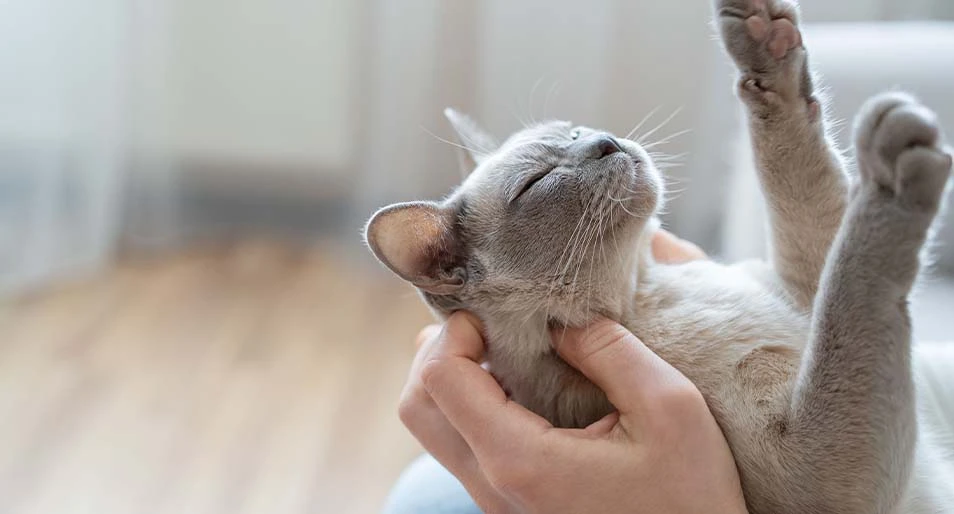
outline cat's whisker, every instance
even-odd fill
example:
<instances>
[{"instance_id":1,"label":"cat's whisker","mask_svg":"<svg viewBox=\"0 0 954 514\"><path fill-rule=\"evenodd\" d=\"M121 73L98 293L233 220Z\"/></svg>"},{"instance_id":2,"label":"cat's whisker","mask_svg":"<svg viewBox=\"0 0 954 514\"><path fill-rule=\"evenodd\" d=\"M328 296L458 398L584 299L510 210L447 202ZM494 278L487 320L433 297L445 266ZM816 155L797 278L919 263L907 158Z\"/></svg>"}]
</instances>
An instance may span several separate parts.
<instances>
[{"instance_id":1,"label":"cat's whisker","mask_svg":"<svg viewBox=\"0 0 954 514\"><path fill-rule=\"evenodd\" d=\"M596 249L598 246L602 252L603 250L603 235L602 223L604 214L602 207L599 211L599 215L596 236L593 248L593 255L589 260L588 285L586 297L586 303L584 313L589 314L590 310L590 302L593 293L592 280L596 254ZM605 253L603 253L603 263L605 263Z\"/></svg>"},{"instance_id":2,"label":"cat's whisker","mask_svg":"<svg viewBox=\"0 0 954 514\"><path fill-rule=\"evenodd\" d=\"M578 246L580 253L576 257L576 271L571 282L572 286L573 296L576 296L579 275L585 258L591 237L593 221L592 217L588 216L588 220L585 228L583 232L583 237Z\"/></svg>"},{"instance_id":3,"label":"cat's whisker","mask_svg":"<svg viewBox=\"0 0 954 514\"><path fill-rule=\"evenodd\" d=\"M490 153L487 149L479 148L471 148L459 143L454 142L443 138L435 134L423 126L419 126L423 131L437 140L441 142L452 146L471 153L484 153L482 154Z\"/></svg>"},{"instance_id":4,"label":"cat's whisker","mask_svg":"<svg viewBox=\"0 0 954 514\"><path fill-rule=\"evenodd\" d=\"M677 165L682 166L688 164L684 161L676 160L657 160L653 162L657 167L665 165Z\"/></svg>"},{"instance_id":5,"label":"cat's whisker","mask_svg":"<svg viewBox=\"0 0 954 514\"><path fill-rule=\"evenodd\" d=\"M618 237L616 233L616 223L611 224L612 238L615 249L617 254L617 259L618 257L617 263L622 263L624 259L623 260L621 249L620 251Z\"/></svg>"},{"instance_id":6,"label":"cat's whisker","mask_svg":"<svg viewBox=\"0 0 954 514\"><path fill-rule=\"evenodd\" d=\"M670 161L674 160L683 159L689 156L689 152L684 152L677 154L668 154L660 152L649 152L649 156L655 161Z\"/></svg>"},{"instance_id":7,"label":"cat's whisker","mask_svg":"<svg viewBox=\"0 0 954 514\"><path fill-rule=\"evenodd\" d=\"M661 105L654 108L638 122L636 126L632 127L634 128L628 132L624 139L630 139L637 131L641 129L644 124L655 115L662 106Z\"/></svg>"},{"instance_id":8,"label":"cat's whisker","mask_svg":"<svg viewBox=\"0 0 954 514\"><path fill-rule=\"evenodd\" d=\"M594 202L596 198L591 196L587 201L586 205L582 211L581 217L581 221L586 222L581 227L582 231L577 234L577 238L572 249L570 254L567 259L565 269L568 273L570 267L578 250L583 250L580 247L581 243L585 243L585 241L591 220L589 215Z\"/></svg>"},{"instance_id":9,"label":"cat's whisker","mask_svg":"<svg viewBox=\"0 0 954 514\"><path fill-rule=\"evenodd\" d=\"M634 218L638 218L639 216L633 213L627 209L623 200L620 200L610 197L611 200L615 201L618 205L625 213ZM633 198L631 198L627 200L631 200Z\"/></svg>"},{"instance_id":10,"label":"cat's whisker","mask_svg":"<svg viewBox=\"0 0 954 514\"><path fill-rule=\"evenodd\" d=\"M590 220L587 225L586 232L586 237L584 240L581 254L577 264L577 269L573 279L573 297L575 298L578 292L579 276L581 269L582 271L583 264L586 260L586 256L589 250L590 242L594 235L593 229L594 219L589 215Z\"/></svg>"},{"instance_id":11,"label":"cat's whisker","mask_svg":"<svg viewBox=\"0 0 954 514\"><path fill-rule=\"evenodd\" d=\"M603 266L606 267L608 260L606 255L605 240L605 228L603 225L603 221L605 218L605 214L601 214L601 219L599 227L599 244L601 255L601 261Z\"/></svg>"},{"instance_id":12,"label":"cat's whisker","mask_svg":"<svg viewBox=\"0 0 954 514\"><path fill-rule=\"evenodd\" d=\"M530 309L527 315L523 320L520 325L520 329L522 330L539 311L541 309L537 308L534 308Z\"/></svg>"},{"instance_id":13,"label":"cat's whisker","mask_svg":"<svg viewBox=\"0 0 954 514\"><path fill-rule=\"evenodd\" d=\"M662 177L667 185L686 185L692 182L690 177L679 177L667 175Z\"/></svg>"},{"instance_id":14,"label":"cat's whisker","mask_svg":"<svg viewBox=\"0 0 954 514\"><path fill-rule=\"evenodd\" d=\"M583 230L584 224L589 206L589 201L583 210L576 226L568 242L567 248L565 249L563 254L566 255L568 249L571 252L566 257L566 262L557 263L561 269L561 273L565 274L575 252L575 246L579 238L582 234L581 230ZM560 261L563 261L563 255L561 255Z\"/></svg>"},{"instance_id":15,"label":"cat's whisker","mask_svg":"<svg viewBox=\"0 0 954 514\"><path fill-rule=\"evenodd\" d=\"M517 114L517 111L515 111L513 105L507 109L513 118L520 124L523 129L530 129L530 123L521 116Z\"/></svg>"},{"instance_id":16,"label":"cat's whisker","mask_svg":"<svg viewBox=\"0 0 954 514\"><path fill-rule=\"evenodd\" d=\"M575 249L567 257L567 253L573 248L576 241L581 234L580 230L582 229L589 208L590 202L588 202L586 207L582 210L579 218L563 251L557 261L556 266L557 273L551 280L551 284L547 294L546 303L546 307L544 319L549 321L550 310L552 303L553 294L558 285L565 286L565 278L567 269L571 260L572 254L575 253ZM566 258L565 265L563 259Z\"/></svg>"},{"instance_id":17,"label":"cat's whisker","mask_svg":"<svg viewBox=\"0 0 954 514\"><path fill-rule=\"evenodd\" d=\"M686 165L688 162L680 160L662 159L664 160L655 160L654 163L657 167L664 165Z\"/></svg>"},{"instance_id":18,"label":"cat's whisker","mask_svg":"<svg viewBox=\"0 0 954 514\"><path fill-rule=\"evenodd\" d=\"M663 154L658 154L650 153L649 156L654 162L674 162L678 160L678 158L669 155Z\"/></svg>"},{"instance_id":19,"label":"cat's whisker","mask_svg":"<svg viewBox=\"0 0 954 514\"><path fill-rule=\"evenodd\" d=\"M601 233L600 226L601 228L601 218L597 218L593 225L593 233L591 237L591 243L588 248L587 252L584 256L584 261L588 264L587 285L586 289L583 291L586 297L586 304L584 312L589 312L589 305L592 292L592 276L596 254L596 250L599 243L599 237Z\"/></svg>"},{"instance_id":20,"label":"cat's whisker","mask_svg":"<svg viewBox=\"0 0 954 514\"><path fill-rule=\"evenodd\" d=\"M544 76L542 74L534 83L530 91L527 109L528 113L528 117L532 124L538 124L534 117L533 112L535 105L534 99L536 91L544 80Z\"/></svg>"},{"instance_id":21,"label":"cat's whisker","mask_svg":"<svg viewBox=\"0 0 954 514\"><path fill-rule=\"evenodd\" d=\"M551 100L551 96L559 96L559 80L554 80L552 85L545 98L543 110L543 115L544 119L549 119L549 105Z\"/></svg>"},{"instance_id":22,"label":"cat's whisker","mask_svg":"<svg viewBox=\"0 0 954 514\"><path fill-rule=\"evenodd\" d=\"M667 125L671 121L681 112L683 108L679 107L670 115L658 125L654 128L646 133L640 136L636 139L636 143L643 145L646 139L656 133Z\"/></svg>"},{"instance_id":23,"label":"cat's whisker","mask_svg":"<svg viewBox=\"0 0 954 514\"><path fill-rule=\"evenodd\" d=\"M569 239L565 248L557 262L556 270L556 274L552 280L547 296L547 304L546 317L549 318L549 312L552 301L552 297L554 290L559 286L563 286L565 282L566 268L570 258L567 254L574 246L578 234L582 227L585 217L585 212L580 217Z\"/></svg>"},{"instance_id":24,"label":"cat's whisker","mask_svg":"<svg viewBox=\"0 0 954 514\"><path fill-rule=\"evenodd\" d=\"M640 194L636 191L634 191L629 189L623 188L623 191L632 195L634 195L626 198L615 199L617 198L611 198L612 200L620 202L630 202Z\"/></svg>"},{"instance_id":25,"label":"cat's whisker","mask_svg":"<svg viewBox=\"0 0 954 514\"><path fill-rule=\"evenodd\" d=\"M652 143L643 146L643 149L646 150L650 149L667 144L671 142L675 139L681 136L692 132L692 129L684 129Z\"/></svg>"}]
</instances>

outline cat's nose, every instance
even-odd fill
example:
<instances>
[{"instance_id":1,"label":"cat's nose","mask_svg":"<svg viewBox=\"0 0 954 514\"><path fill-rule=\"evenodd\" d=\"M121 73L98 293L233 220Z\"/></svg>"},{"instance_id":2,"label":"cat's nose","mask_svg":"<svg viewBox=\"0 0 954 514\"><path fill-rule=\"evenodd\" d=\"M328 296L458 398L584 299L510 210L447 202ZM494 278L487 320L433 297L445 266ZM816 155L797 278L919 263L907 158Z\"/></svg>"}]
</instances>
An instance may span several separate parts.
<instances>
[{"instance_id":1,"label":"cat's nose","mask_svg":"<svg viewBox=\"0 0 954 514\"><path fill-rule=\"evenodd\" d=\"M594 153L600 158L602 158L622 151L622 149L616 140L610 136L599 136L594 143L595 149Z\"/></svg>"}]
</instances>

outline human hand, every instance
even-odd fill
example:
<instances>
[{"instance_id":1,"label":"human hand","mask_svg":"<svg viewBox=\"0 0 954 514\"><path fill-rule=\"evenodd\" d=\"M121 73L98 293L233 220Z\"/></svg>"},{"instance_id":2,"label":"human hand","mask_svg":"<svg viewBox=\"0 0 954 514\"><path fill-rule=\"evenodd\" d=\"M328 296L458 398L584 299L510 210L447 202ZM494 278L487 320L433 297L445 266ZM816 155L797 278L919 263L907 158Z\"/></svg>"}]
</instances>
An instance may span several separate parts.
<instances>
[{"instance_id":1,"label":"human hand","mask_svg":"<svg viewBox=\"0 0 954 514\"><path fill-rule=\"evenodd\" d=\"M560 430L508 399L494 379L481 366L484 348L477 319L460 312L450 318L444 328L428 327L418 339L423 343L402 396L401 418L426 449L461 481L485 513L544 512L548 513L631 512L677 513L688 512L746 512L734 459L720 430L696 387L620 325L604 320L587 329L568 329L556 347L561 356L602 388L619 411L583 430ZM668 262L704 257L701 251L664 232L653 241L654 252L665 251Z\"/></svg>"},{"instance_id":2,"label":"human hand","mask_svg":"<svg viewBox=\"0 0 954 514\"><path fill-rule=\"evenodd\" d=\"M621 326L605 319L586 329L568 329L556 347L561 356L604 390L618 412L582 430L555 429L541 418L509 400L494 378L480 366L485 351L478 321L467 313L454 314L437 337L429 330L402 398L400 417L427 450L462 482L479 507L489 514L532 513L656 513L669 514L702 512L745 513L745 506L733 457L719 428L696 387Z\"/></svg>"},{"instance_id":3,"label":"human hand","mask_svg":"<svg viewBox=\"0 0 954 514\"><path fill-rule=\"evenodd\" d=\"M668 264L680 264L692 261L706 259L706 254L696 245L688 241L679 238L667 231L660 229L654 235L652 241L652 250L654 258L660 262Z\"/></svg>"}]
</instances>

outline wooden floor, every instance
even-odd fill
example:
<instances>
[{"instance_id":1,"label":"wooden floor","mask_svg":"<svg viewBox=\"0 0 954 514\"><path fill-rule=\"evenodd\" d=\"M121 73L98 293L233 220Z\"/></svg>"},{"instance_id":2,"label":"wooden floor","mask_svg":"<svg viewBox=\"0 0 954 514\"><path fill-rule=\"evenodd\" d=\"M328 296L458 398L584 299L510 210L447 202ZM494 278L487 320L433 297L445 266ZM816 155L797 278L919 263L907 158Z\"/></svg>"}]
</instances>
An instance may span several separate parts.
<instances>
[{"instance_id":1,"label":"wooden floor","mask_svg":"<svg viewBox=\"0 0 954 514\"><path fill-rule=\"evenodd\" d=\"M0 513L334 513L357 514L378 512L389 487L403 466L420 451L397 419L396 401L413 353L413 335L431 319L417 298L395 281L355 272L332 247L300 249L256 242L224 247L201 249L158 261L125 263L101 277L0 305Z\"/></svg>"}]
</instances>

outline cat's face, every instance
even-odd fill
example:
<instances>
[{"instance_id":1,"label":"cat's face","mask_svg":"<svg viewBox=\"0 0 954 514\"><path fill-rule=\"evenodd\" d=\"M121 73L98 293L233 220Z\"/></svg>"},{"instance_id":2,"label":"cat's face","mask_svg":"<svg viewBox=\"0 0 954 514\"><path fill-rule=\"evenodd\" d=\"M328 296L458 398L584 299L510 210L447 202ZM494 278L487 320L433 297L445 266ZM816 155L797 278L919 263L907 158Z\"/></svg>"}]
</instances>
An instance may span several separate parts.
<instances>
[{"instance_id":1,"label":"cat's face","mask_svg":"<svg viewBox=\"0 0 954 514\"><path fill-rule=\"evenodd\" d=\"M470 148L475 170L449 198L440 203L399 204L379 211L368 224L366 236L373 253L392 270L421 289L430 304L443 312L458 310L525 312L529 309L544 309L557 321L572 322L582 308L599 313L601 302L614 296L613 288L624 289L632 270L635 241L658 210L663 189L661 177L647 153L636 143L602 132L564 122L550 122L523 129L498 146L468 119L449 111L463 145Z\"/></svg>"}]
</instances>

